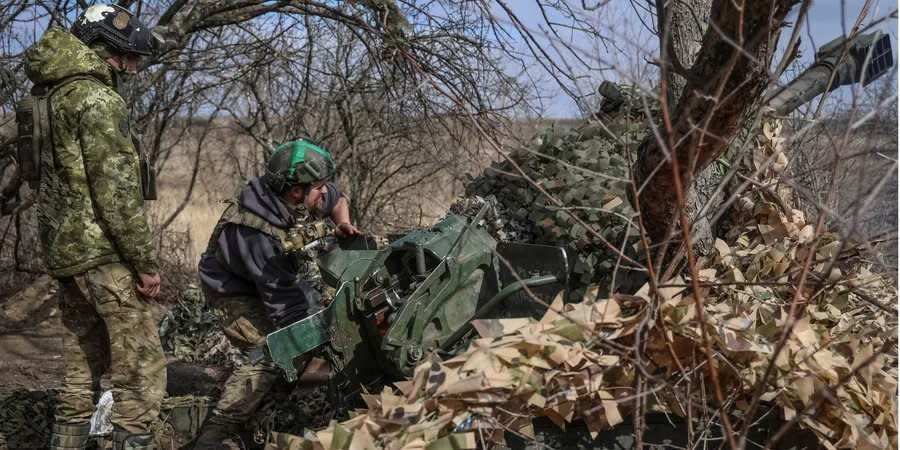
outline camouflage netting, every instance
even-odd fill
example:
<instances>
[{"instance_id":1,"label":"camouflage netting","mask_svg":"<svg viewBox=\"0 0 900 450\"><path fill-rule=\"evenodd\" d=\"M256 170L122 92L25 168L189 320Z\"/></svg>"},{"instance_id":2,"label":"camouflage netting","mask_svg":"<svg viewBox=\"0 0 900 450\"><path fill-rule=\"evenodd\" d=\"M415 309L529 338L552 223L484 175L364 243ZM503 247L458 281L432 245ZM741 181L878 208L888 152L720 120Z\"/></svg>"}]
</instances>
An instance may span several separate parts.
<instances>
[{"instance_id":1,"label":"camouflage netting","mask_svg":"<svg viewBox=\"0 0 900 450\"><path fill-rule=\"evenodd\" d=\"M870 263L855 246L828 232L817 233L801 211L791 207L789 192L745 192L733 209L734 225L715 245L715 254L698 262L698 291L693 290L687 272L665 281L656 293L647 285L632 294L598 298L595 285L581 303L564 304L560 297L540 322L529 319L496 319L477 321L480 335L464 353L445 361L432 357L417 368L413 379L364 398L369 406L350 419L316 433L315 439L293 441L302 448L348 448L421 449L434 442L437 448L476 448L476 442L502 442L507 431L530 435L534 418L546 417L561 426L581 419L593 434L625 420L643 399L643 411L664 411L693 419L694 440L708 438L706 423L717 420L711 366L716 372L726 411L745 411L757 400L778 414L782 423L811 430L825 448L897 448L897 342L896 289L886 277L869 272ZM765 125L753 161L762 161L783 151L777 123ZM527 230L514 239L542 239L544 227L527 227L527 218L504 217L526 223L522 228L501 227L498 231ZM762 185L774 185L782 168L776 164L757 179ZM644 388L635 392L639 373ZM498 182L495 188L516 193ZM774 428L767 439L780 435Z\"/></svg>"},{"instance_id":2,"label":"camouflage netting","mask_svg":"<svg viewBox=\"0 0 900 450\"><path fill-rule=\"evenodd\" d=\"M269 431L274 431L299 435L303 435L307 430L320 429L327 426L336 413L336 405L332 404L333 397L327 384L312 386L297 386L293 384L283 383L273 388L263 399L258 410L249 426L258 442L262 442Z\"/></svg>"},{"instance_id":3,"label":"camouflage netting","mask_svg":"<svg viewBox=\"0 0 900 450\"><path fill-rule=\"evenodd\" d=\"M218 364L235 362L239 357L239 352L233 348L218 324L218 315L206 305L200 290L195 284L178 293L175 303L171 305L160 325L160 337L164 350L178 359L186 362L202 364Z\"/></svg>"},{"instance_id":4,"label":"camouflage netting","mask_svg":"<svg viewBox=\"0 0 900 450\"><path fill-rule=\"evenodd\" d=\"M613 269L619 259L618 252L610 248L630 250L627 245L636 234L635 213L627 197L631 189L629 159L648 132L644 102L635 90L626 88L623 93L624 99L612 110L578 129L547 129L529 145L510 153L509 159L494 164L468 184L464 197L451 206L450 213L469 215L480 206L481 199L493 196L498 206L485 226L499 241L560 245L575 253L573 291L576 297L583 293L583 287L591 283L608 286Z\"/></svg>"},{"instance_id":5,"label":"camouflage netting","mask_svg":"<svg viewBox=\"0 0 900 450\"><path fill-rule=\"evenodd\" d=\"M53 422L53 412L58 401L57 393L53 391L32 391L22 390L14 392L0 400L0 449L7 449L44 448L48 442L50 429Z\"/></svg>"}]
</instances>

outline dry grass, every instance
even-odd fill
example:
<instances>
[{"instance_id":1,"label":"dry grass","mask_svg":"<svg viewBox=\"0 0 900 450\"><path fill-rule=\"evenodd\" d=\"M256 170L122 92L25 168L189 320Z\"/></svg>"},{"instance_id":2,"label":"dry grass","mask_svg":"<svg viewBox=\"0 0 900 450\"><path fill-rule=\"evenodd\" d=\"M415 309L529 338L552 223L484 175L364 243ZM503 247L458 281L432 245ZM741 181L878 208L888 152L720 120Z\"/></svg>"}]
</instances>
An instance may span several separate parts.
<instances>
[{"instance_id":1,"label":"dry grass","mask_svg":"<svg viewBox=\"0 0 900 450\"><path fill-rule=\"evenodd\" d=\"M198 261L207 244L208 239L224 207L224 201L234 197L239 190L263 165L266 153L263 147L248 137L240 135L223 122L202 141L195 135L173 142L172 154L163 162L158 178L158 200L146 204L151 228L156 229L174 213L185 198L189 187L197 150L199 145L199 170L194 188L185 207L166 228L166 232L173 232L187 237L188 247L184 253L189 261ZM488 146L480 144L467 153L467 158L446 172L430 178L412 190L396 198L385 208L379 211L379 218L365 232L382 234L400 232L410 228L430 225L445 214L449 206L464 190L466 179L455 174L462 172L475 175L500 156ZM522 121L514 123L510 136L526 140L551 123L547 121ZM338 184L345 186L349 184L338 179ZM354 192L348 192L350 199L354 198ZM567 122L561 126L573 126Z\"/></svg>"},{"instance_id":2,"label":"dry grass","mask_svg":"<svg viewBox=\"0 0 900 450\"><path fill-rule=\"evenodd\" d=\"M855 243L872 242L884 260L876 263L876 270L896 273L897 268L898 192L897 151L897 124L896 120L876 121L859 130L847 132L849 125L840 119L825 121L805 138L797 141L790 154L797 159L792 162L792 179L786 180L794 189L797 202L810 218L825 214L832 229L838 230L843 237ZM829 201L829 195L834 195L833 201Z\"/></svg>"},{"instance_id":3,"label":"dry grass","mask_svg":"<svg viewBox=\"0 0 900 450\"><path fill-rule=\"evenodd\" d=\"M186 235L186 246L185 253L188 260L197 261L205 248L209 237L220 215L224 208L222 203L203 195L191 200L175 220L167 227L167 231ZM158 224L172 213L181 201L173 195L165 195L170 193L178 194L184 191L176 186L169 185L160 189L160 200L150 204L148 212L151 223Z\"/></svg>"},{"instance_id":4,"label":"dry grass","mask_svg":"<svg viewBox=\"0 0 900 450\"><path fill-rule=\"evenodd\" d=\"M246 180L241 174L246 166L253 166L253 159L262 149L249 138L238 135L226 127L218 127L201 140L198 136L189 136L171 144L173 148L168 156L161 159L157 180L158 200L147 203L148 219L152 229L158 229L164 222L172 220L165 229L165 233L174 233L180 236L179 241L187 247L182 249L184 259L196 263L205 248L209 237L224 207L224 201L233 197ZM193 189L189 189L195 166L199 167ZM177 210L186 201L182 209ZM248 177L256 174L251 172Z\"/></svg>"}]
</instances>

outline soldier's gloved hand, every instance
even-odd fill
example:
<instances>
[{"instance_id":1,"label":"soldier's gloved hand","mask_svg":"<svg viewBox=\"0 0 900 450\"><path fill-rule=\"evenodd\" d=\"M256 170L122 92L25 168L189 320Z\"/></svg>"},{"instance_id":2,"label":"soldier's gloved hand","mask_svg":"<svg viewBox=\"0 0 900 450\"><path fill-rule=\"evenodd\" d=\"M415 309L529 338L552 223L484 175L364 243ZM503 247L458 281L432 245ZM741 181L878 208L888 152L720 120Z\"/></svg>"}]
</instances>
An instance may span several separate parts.
<instances>
[{"instance_id":1,"label":"soldier's gloved hand","mask_svg":"<svg viewBox=\"0 0 900 450\"><path fill-rule=\"evenodd\" d=\"M135 286L138 293L148 297L154 297L159 293L161 281L160 275L157 273L150 274L144 273L138 273L139 279Z\"/></svg>"},{"instance_id":2,"label":"soldier's gloved hand","mask_svg":"<svg viewBox=\"0 0 900 450\"><path fill-rule=\"evenodd\" d=\"M348 222L342 222L336 226L335 231L335 236L342 238L350 236L354 236L359 234L359 230L355 226Z\"/></svg>"}]
</instances>

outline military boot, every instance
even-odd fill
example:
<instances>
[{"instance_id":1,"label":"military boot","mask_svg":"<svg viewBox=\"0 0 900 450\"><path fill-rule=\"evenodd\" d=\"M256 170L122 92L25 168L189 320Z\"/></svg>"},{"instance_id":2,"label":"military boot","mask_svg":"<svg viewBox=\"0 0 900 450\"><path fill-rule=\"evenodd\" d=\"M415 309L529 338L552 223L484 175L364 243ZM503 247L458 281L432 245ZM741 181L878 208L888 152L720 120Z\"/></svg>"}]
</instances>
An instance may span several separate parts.
<instances>
[{"instance_id":1,"label":"military boot","mask_svg":"<svg viewBox=\"0 0 900 450\"><path fill-rule=\"evenodd\" d=\"M90 426L89 422L73 424L72 423L64 424L55 423L52 427L49 448L52 450L79 450L84 449L89 438Z\"/></svg>"},{"instance_id":2,"label":"military boot","mask_svg":"<svg viewBox=\"0 0 900 450\"><path fill-rule=\"evenodd\" d=\"M147 433L143 434L131 433L115 427L113 433L113 445L112 450L154 450L153 434Z\"/></svg>"},{"instance_id":3,"label":"military boot","mask_svg":"<svg viewBox=\"0 0 900 450\"><path fill-rule=\"evenodd\" d=\"M207 422L203 427L195 443L194 450L240 450L243 448L234 440L235 434L233 426L226 425L213 422Z\"/></svg>"}]
</instances>

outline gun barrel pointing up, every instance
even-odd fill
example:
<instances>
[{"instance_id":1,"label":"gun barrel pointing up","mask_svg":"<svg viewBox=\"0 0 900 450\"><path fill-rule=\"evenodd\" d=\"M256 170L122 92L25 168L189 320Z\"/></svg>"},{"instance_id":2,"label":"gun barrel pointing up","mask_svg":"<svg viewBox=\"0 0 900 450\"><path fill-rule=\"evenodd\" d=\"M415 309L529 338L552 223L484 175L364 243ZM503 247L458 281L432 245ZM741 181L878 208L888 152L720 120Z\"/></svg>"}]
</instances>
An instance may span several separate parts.
<instances>
[{"instance_id":1,"label":"gun barrel pointing up","mask_svg":"<svg viewBox=\"0 0 900 450\"><path fill-rule=\"evenodd\" d=\"M893 55L889 36L879 31L870 34L860 35L851 38L839 37L821 47L812 66L773 95L767 103L779 115L787 115L795 109L823 93L832 91L843 85L848 85L861 81L865 85L887 73L893 66Z\"/></svg>"}]
</instances>

